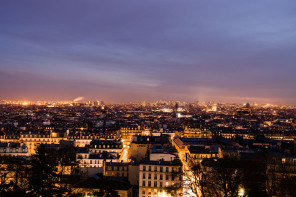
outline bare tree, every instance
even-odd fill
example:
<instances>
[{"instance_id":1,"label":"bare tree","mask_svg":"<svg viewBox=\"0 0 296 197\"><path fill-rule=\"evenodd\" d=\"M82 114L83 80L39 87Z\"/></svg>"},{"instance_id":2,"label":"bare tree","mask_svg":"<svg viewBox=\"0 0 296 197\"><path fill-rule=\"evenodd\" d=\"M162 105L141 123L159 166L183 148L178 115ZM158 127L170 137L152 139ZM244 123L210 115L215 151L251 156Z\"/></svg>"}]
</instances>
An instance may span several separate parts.
<instances>
[{"instance_id":1,"label":"bare tree","mask_svg":"<svg viewBox=\"0 0 296 197\"><path fill-rule=\"evenodd\" d=\"M211 159L206 159L201 162L192 160L190 160L185 168L185 174L188 178L187 182L184 182L184 187L188 187L195 196L206 197L212 196L221 197L236 197L240 186L242 185L243 171L241 167L241 162L235 158L224 158L222 159L215 160Z\"/></svg>"}]
</instances>

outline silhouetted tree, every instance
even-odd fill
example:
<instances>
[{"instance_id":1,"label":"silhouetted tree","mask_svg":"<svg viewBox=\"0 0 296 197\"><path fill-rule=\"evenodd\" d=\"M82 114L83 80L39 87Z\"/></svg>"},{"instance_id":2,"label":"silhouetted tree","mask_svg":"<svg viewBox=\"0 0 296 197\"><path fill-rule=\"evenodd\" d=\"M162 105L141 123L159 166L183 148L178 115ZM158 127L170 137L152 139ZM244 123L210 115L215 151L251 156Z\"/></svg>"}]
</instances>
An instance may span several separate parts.
<instances>
[{"instance_id":1,"label":"silhouetted tree","mask_svg":"<svg viewBox=\"0 0 296 197\"><path fill-rule=\"evenodd\" d=\"M295 178L296 167L294 164L290 163L284 163L280 160L269 159L267 162L267 192L269 196L279 196L288 197L295 196L296 192L296 176Z\"/></svg>"},{"instance_id":2,"label":"silhouetted tree","mask_svg":"<svg viewBox=\"0 0 296 197\"><path fill-rule=\"evenodd\" d=\"M27 168L26 163L24 163L22 158L18 158L3 156L4 157L0 157L0 161L1 165L0 170L0 182L1 180L0 189L0 196L24 196L27 186L27 181L26 176Z\"/></svg>"},{"instance_id":3,"label":"silhouetted tree","mask_svg":"<svg viewBox=\"0 0 296 197\"><path fill-rule=\"evenodd\" d=\"M32 156L31 162L30 175L28 179L29 183L29 192L30 196L40 196L45 197L60 196L64 193L65 193L64 189L58 186L60 184L58 184L60 179L58 175L57 168L58 163L57 156L56 152L54 150L48 149L43 145L41 144L38 148L36 154Z\"/></svg>"},{"instance_id":4,"label":"silhouetted tree","mask_svg":"<svg viewBox=\"0 0 296 197\"><path fill-rule=\"evenodd\" d=\"M190 188L193 193L197 196L208 197L212 196L219 197L233 197L237 196L238 190L242 184L243 176L243 171L241 167L241 162L235 158L224 158L222 159L218 159L217 161L209 159L209 160L206 159L202 162L198 162L200 161L194 162L190 161L189 169L187 173L188 181L184 182L188 188Z\"/></svg>"},{"instance_id":5,"label":"silhouetted tree","mask_svg":"<svg viewBox=\"0 0 296 197\"><path fill-rule=\"evenodd\" d=\"M246 160L242 160L243 180L243 187L247 196L250 197L265 197L267 196L266 189L266 162L261 158L265 156L263 155L256 155L251 158Z\"/></svg>"},{"instance_id":6,"label":"silhouetted tree","mask_svg":"<svg viewBox=\"0 0 296 197\"><path fill-rule=\"evenodd\" d=\"M106 189L102 189L98 192L95 192L91 195L94 197L120 197L117 191L112 190L108 189L104 188Z\"/></svg>"},{"instance_id":7,"label":"silhouetted tree","mask_svg":"<svg viewBox=\"0 0 296 197\"><path fill-rule=\"evenodd\" d=\"M115 191L113 185L112 186L112 181L108 181L108 180L103 178L100 182L99 180L99 184L100 188L99 186L100 191L98 192L94 192L92 195L92 196L97 197L120 197L117 191Z\"/></svg>"}]
</instances>

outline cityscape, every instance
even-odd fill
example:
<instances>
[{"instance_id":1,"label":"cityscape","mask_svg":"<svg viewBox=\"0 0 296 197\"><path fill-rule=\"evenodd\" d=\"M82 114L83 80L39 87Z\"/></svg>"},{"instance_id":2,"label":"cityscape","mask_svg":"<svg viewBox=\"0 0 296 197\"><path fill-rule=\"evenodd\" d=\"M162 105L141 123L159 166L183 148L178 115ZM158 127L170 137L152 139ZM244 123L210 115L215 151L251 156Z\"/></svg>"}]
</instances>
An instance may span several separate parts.
<instances>
[{"instance_id":1,"label":"cityscape","mask_svg":"<svg viewBox=\"0 0 296 197\"><path fill-rule=\"evenodd\" d=\"M45 1L25 0L2 0L0 6L0 197L296 197L296 55L296 2L292 0L282 1L268 0L256 1L218 0L208 1L150 0L146 1L128 0L124 1L56 0Z\"/></svg>"},{"instance_id":2,"label":"cityscape","mask_svg":"<svg viewBox=\"0 0 296 197\"><path fill-rule=\"evenodd\" d=\"M295 194L296 152L296 134L295 130L296 122L296 107L265 104L227 104L208 102L201 103L197 101L191 103L170 101L144 102L125 104L107 104L103 101L73 102L35 102L21 101L15 102L2 100L1 105L0 129L1 181L1 191L4 195L17 189L22 195L63 196L94 196L100 192L106 193L110 192L109 196L214 196L282 196ZM35 173L45 172L50 173L44 177ZM43 165L49 165L49 169L42 169ZM42 181L42 184L34 185L35 181Z\"/></svg>"}]
</instances>

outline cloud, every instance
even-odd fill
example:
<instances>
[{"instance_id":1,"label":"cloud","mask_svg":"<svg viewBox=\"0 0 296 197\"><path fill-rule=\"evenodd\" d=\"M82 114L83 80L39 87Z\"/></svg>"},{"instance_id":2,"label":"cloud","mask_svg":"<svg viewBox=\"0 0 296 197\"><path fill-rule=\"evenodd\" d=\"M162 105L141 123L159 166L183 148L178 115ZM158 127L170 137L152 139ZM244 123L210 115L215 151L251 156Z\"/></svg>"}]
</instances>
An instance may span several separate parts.
<instances>
[{"instance_id":1,"label":"cloud","mask_svg":"<svg viewBox=\"0 0 296 197\"><path fill-rule=\"evenodd\" d=\"M147 1L141 2L133 0L119 2L103 1L82 2L74 1L50 1L46 2L26 1L5 1L0 4L0 23L3 24L0 30L0 69L11 77L1 77L0 81L7 84L0 86L6 98L28 96L34 97L68 99L75 98L78 93L88 99L97 98L99 93L106 99L114 101L150 99L170 99L193 100L199 98L233 99L237 97L267 99L276 98L276 102L285 102L294 103L296 95L293 91L296 81L293 75L296 71L295 62L296 39L295 2L257 1L246 2L230 1L225 2L175 1Z\"/></svg>"}]
</instances>

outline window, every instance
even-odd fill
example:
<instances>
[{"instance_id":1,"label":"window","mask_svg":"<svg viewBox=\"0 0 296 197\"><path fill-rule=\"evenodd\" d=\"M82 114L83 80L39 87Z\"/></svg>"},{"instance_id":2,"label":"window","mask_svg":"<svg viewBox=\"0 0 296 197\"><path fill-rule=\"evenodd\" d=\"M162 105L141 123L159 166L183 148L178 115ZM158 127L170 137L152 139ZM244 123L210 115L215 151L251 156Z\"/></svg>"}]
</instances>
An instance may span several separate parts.
<instances>
[{"instance_id":1,"label":"window","mask_svg":"<svg viewBox=\"0 0 296 197\"><path fill-rule=\"evenodd\" d=\"M146 166L143 166L143 171L146 171Z\"/></svg>"},{"instance_id":2,"label":"window","mask_svg":"<svg viewBox=\"0 0 296 197\"><path fill-rule=\"evenodd\" d=\"M154 179L157 179L157 174L154 174Z\"/></svg>"},{"instance_id":3,"label":"window","mask_svg":"<svg viewBox=\"0 0 296 197\"><path fill-rule=\"evenodd\" d=\"M169 172L169 167L166 167L166 172Z\"/></svg>"},{"instance_id":4,"label":"window","mask_svg":"<svg viewBox=\"0 0 296 197\"><path fill-rule=\"evenodd\" d=\"M151 174L149 173L148 175L148 179L151 179Z\"/></svg>"},{"instance_id":5,"label":"window","mask_svg":"<svg viewBox=\"0 0 296 197\"><path fill-rule=\"evenodd\" d=\"M157 187L157 183L158 182L154 181L154 187Z\"/></svg>"},{"instance_id":6,"label":"window","mask_svg":"<svg viewBox=\"0 0 296 197\"><path fill-rule=\"evenodd\" d=\"M160 182L160 187L163 187L162 182Z\"/></svg>"},{"instance_id":7,"label":"window","mask_svg":"<svg viewBox=\"0 0 296 197\"><path fill-rule=\"evenodd\" d=\"M163 176L164 175L160 174L160 180L163 180Z\"/></svg>"},{"instance_id":8,"label":"window","mask_svg":"<svg viewBox=\"0 0 296 197\"><path fill-rule=\"evenodd\" d=\"M146 177L144 172L143 175L144 180Z\"/></svg>"},{"instance_id":9,"label":"window","mask_svg":"<svg viewBox=\"0 0 296 197\"><path fill-rule=\"evenodd\" d=\"M145 186L145 181L143 181L142 184L142 186Z\"/></svg>"},{"instance_id":10,"label":"window","mask_svg":"<svg viewBox=\"0 0 296 197\"><path fill-rule=\"evenodd\" d=\"M160 167L160 172L163 172L163 167Z\"/></svg>"},{"instance_id":11,"label":"window","mask_svg":"<svg viewBox=\"0 0 296 197\"><path fill-rule=\"evenodd\" d=\"M151 181L148 181L148 187L151 187Z\"/></svg>"},{"instance_id":12,"label":"window","mask_svg":"<svg viewBox=\"0 0 296 197\"><path fill-rule=\"evenodd\" d=\"M151 166L149 166L149 171L151 171Z\"/></svg>"},{"instance_id":13,"label":"window","mask_svg":"<svg viewBox=\"0 0 296 197\"><path fill-rule=\"evenodd\" d=\"M286 162L286 158L282 158L282 163L284 164Z\"/></svg>"}]
</instances>

